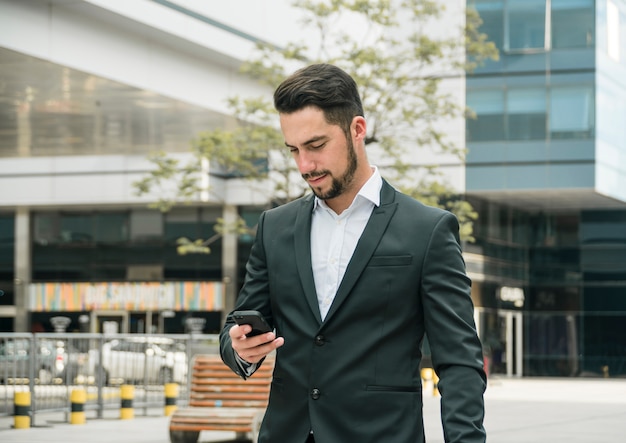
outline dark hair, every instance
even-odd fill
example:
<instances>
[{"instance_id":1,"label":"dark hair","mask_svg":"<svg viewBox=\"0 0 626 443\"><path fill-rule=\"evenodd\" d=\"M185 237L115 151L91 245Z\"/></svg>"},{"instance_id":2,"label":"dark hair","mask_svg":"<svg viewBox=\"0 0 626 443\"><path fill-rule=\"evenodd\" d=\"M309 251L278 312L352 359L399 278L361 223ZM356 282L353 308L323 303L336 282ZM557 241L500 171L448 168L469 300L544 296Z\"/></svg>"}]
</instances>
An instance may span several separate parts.
<instances>
[{"instance_id":1,"label":"dark hair","mask_svg":"<svg viewBox=\"0 0 626 443\"><path fill-rule=\"evenodd\" d=\"M330 124L335 124L341 127L345 133L349 133L350 124L355 116L364 116L363 109L356 83L352 77L336 66L329 64L314 64L298 70L282 82L274 93L274 106L279 113L289 114L300 110L308 106L315 106L323 111L326 121Z\"/></svg>"}]
</instances>

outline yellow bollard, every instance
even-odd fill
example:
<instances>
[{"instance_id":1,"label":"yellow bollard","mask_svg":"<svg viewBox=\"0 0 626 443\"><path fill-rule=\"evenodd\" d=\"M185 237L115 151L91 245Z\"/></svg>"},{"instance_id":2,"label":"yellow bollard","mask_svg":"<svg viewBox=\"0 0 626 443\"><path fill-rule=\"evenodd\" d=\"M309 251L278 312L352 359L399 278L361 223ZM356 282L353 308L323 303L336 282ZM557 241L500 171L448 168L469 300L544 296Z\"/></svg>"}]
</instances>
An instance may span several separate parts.
<instances>
[{"instance_id":1,"label":"yellow bollard","mask_svg":"<svg viewBox=\"0 0 626 443\"><path fill-rule=\"evenodd\" d=\"M432 373L433 391L433 396L437 396L439 395L438 384L439 378L433 369Z\"/></svg>"},{"instance_id":2,"label":"yellow bollard","mask_svg":"<svg viewBox=\"0 0 626 443\"><path fill-rule=\"evenodd\" d=\"M86 398L86 393L85 389L73 389L70 396L71 405L70 424L86 424L85 408Z\"/></svg>"},{"instance_id":3,"label":"yellow bollard","mask_svg":"<svg viewBox=\"0 0 626 443\"><path fill-rule=\"evenodd\" d=\"M165 399L165 407L164 412L165 416L169 416L173 414L177 407L176 403L179 392L179 387L177 383L166 383L164 387Z\"/></svg>"},{"instance_id":4,"label":"yellow bollard","mask_svg":"<svg viewBox=\"0 0 626 443\"><path fill-rule=\"evenodd\" d=\"M31 394L27 390L22 392L16 392L14 395L14 429L21 429L30 428L31 423L31 419L30 415L31 411Z\"/></svg>"},{"instance_id":5,"label":"yellow bollard","mask_svg":"<svg viewBox=\"0 0 626 443\"><path fill-rule=\"evenodd\" d=\"M426 382L432 380L432 376L433 372L432 368L424 368L422 369L421 370L421 377L424 382Z\"/></svg>"},{"instance_id":6,"label":"yellow bollard","mask_svg":"<svg viewBox=\"0 0 626 443\"><path fill-rule=\"evenodd\" d=\"M133 419L134 417L133 401L134 395L134 385L121 385L121 404L120 419Z\"/></svg>"}]
</instances>

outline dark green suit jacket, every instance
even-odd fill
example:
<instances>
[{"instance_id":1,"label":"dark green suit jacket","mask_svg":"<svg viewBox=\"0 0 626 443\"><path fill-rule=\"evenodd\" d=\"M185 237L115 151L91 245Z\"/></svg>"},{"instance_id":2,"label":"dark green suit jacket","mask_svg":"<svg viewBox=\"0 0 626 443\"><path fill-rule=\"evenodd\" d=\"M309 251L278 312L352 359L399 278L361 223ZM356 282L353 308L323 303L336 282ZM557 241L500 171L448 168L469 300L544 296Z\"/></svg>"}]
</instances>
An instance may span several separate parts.
<instances>
[{"instance_id":1,"label":"dark green suit jacket","mask_svg":"<svg viewBox=\"0 0 626 443\"><path fill-rule=\"evenodd\" d=\"M420 343L427 332L432 353L433 365L440 378L441 408L446 442L485 442L483 393L486 385L481 346L475 330L469 282L460 250L457 220L451 213L424 205L398 192L384 180L380 206L375 208L355 250L325 321L320 317L311 263L310 231L314 197L310 195L262 214L254 244L248 262L245 282L235 308L259 310L286 342L277 351L269 404L259 436L259 443L303 443L312 429L317 443L416 443L424 441L420 368ZM221 352L224 362L241 376L227 331L234 323L230 315L221 334Z\"/></svg>"}]
</instances>

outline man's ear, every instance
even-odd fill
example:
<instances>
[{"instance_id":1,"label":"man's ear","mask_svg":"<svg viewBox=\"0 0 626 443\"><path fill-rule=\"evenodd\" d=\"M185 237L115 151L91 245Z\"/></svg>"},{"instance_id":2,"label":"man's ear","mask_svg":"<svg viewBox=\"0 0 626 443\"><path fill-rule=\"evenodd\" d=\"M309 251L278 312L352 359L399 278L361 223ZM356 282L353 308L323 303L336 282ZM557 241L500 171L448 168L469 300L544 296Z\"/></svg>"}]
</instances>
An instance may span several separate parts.
<instances>
[{"instance_id":1,"label":"man's ear","mask_svg":"<svg viewBox=\"0 0 626 443\"><path fill-rule=\"evenodd\" d=\"M365 118L361 116L355 116L352 121L351 130L352 135L356 141L364 141L366 137L367 131L367 126Z\"/></svg>"}]
</instances>

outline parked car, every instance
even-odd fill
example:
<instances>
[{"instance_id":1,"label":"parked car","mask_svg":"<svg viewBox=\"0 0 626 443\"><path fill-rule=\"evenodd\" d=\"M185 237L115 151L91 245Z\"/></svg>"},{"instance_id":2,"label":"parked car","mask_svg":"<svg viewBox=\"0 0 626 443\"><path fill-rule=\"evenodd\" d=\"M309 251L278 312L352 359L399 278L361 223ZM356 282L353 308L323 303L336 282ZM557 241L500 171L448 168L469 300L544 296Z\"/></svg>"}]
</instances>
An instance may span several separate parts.
<instances>
[{"instance_id":1,"label":"parked car","mask_svg":"<svg viewBox=\"0 0 626 443\"><path fill-rule=\"evenodd\" d=\"M90 349L89 356L90 373L94 375L96 382L100 381L104 384L139 383L154 384L162 384L170 382L184 383L186 379L188 366L185 345L168 338L158 337L139 337L114 339L104 343L100 362L100 353L98 349Z\"/></svg>"},{"instance_id":2,"label":"parked car","mask_svg":"<svg viewBox=\"0 0 626 443\"><path fill-rule=\"evenodd\" d=\"M31 363L34 363L33 375L36 383L43 384L48 384L52 382L63 373L68 358L63 346L53 341L37 341L37 352L34 356L34 362L31 359L31 340L26 338L19 338L15 339L8 339L0 341L0 381L4 383L10 382L15 383L28 381L31 374Z\"/></svg>"}]
</instances>

